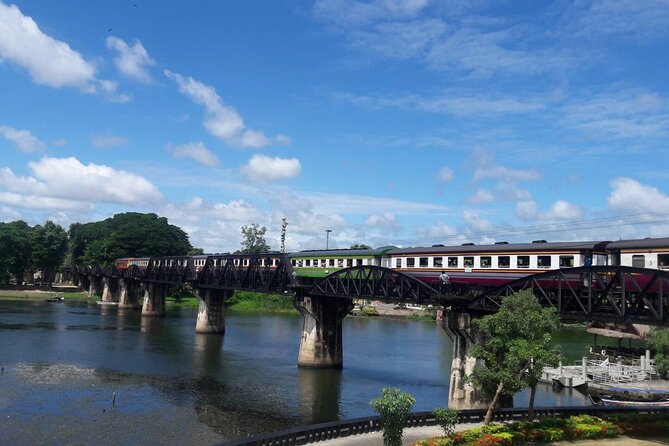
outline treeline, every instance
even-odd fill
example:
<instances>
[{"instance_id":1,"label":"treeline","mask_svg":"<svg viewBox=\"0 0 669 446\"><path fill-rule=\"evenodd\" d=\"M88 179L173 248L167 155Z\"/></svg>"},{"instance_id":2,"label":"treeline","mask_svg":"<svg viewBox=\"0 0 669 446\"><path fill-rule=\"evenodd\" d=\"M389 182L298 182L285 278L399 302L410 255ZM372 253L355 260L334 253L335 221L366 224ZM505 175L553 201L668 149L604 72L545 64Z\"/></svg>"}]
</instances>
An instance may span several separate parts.
<instances>
[{"instance_id":1,"label":"treeline","mask_svg":"<svg viewBox=\"0 0 669 446\"><path fill-rule=\"evenodd\" d=\"M41 270L45 281L50 282L55 272L61 265L84 264L99 264L106 266L113 264L116 258L179 255L195 254L201 251L192 247L186 233L179 227L169 224L167 218L151 213L122 213L101 221L83 224L74 222L67 231L51 221L32 227L23 221L4 223L0 222L0 281L7 284L12 276L19 282L23 281L24 270Z\"/></svg>"}]
</instances>

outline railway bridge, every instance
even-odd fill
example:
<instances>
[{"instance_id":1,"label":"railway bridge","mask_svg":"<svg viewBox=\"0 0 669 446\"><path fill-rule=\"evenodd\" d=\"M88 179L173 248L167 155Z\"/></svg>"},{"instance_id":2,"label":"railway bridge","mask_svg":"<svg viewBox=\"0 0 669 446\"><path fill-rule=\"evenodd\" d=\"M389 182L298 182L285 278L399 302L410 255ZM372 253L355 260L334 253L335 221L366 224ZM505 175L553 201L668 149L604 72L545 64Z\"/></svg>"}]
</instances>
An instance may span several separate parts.
<instances>
[{"instance_id":1,"label":"railway bridge","mask_svg":"<svg viewBox=\"0 0 669 446\"><path fill-rule=\"evenodd\" d=\"M669 325L669 275L668 271L617 266L595 266L552 270L522 278L492 289L438 289L411 276L386 268L368 265L341 269L323 278L298 277L286 255L271 254L271 258L264 255L236 255L210 256L198 268L185 257L151 258L145 269L134 266L124 270L79 265L61 270L61 281L71 283L88 291L89 295L101 295L103 301L118 302L120 308L139 308L139 297L142 292L142 316L165 316L165 297L168 286L189 286L200 299L196 328L199 333L225 333L224 303L237 289L273 294L291 294L295 308L303 315L298 366L342 368L343 363L342 320L353 309L353 299L371 299L397 303L431 304L445 309L444 328L454 344L454 355L451 369L449 407L461 409L481 408L488 403L466 380L478 361L471 353L472 346L480 341L480 335L472 324L472 318L497 311L505 296L524 289L531 290L543 305L553 307L564 321L606 321L655 325Z\"/></svg>"}]
</instances>

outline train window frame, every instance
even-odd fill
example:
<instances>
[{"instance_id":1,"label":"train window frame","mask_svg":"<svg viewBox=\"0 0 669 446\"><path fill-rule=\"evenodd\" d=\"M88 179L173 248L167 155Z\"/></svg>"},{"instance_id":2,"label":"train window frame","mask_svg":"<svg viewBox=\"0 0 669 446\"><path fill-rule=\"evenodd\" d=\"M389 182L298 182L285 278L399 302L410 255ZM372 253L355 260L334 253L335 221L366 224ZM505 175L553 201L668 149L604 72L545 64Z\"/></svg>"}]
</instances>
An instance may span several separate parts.
<instances>
[{"instance_id":1,"label":"train window frame","mask_svg":"<svg viewBox=\"0 0 669 446\"><path fill-rule=\"evenodd\" d=\"M659 269L669 269L669 253L658 253L658 255L657 264Z\"/></svg>"},{"instance_id":2,"label":"train window frame","mask_svg":"<svg viewBox=\"0 0 669 446\"><path fill-rule=\"evenodd\" d=\"M443 266L443 257L437 256L439 257L433 257L433 267L438 268L442 268Z\"/></svg>"},{"instance_id":3,"label":"train window frame","mask_svg":"<svg viewBox=\"0 0 669 446\"><path fill-rule=\"evenodd\" d=\"M359 258L354 260L356 261L354 262L355 266L362 266L363 264L363 259Z\"/></svg>"},{"instance_id":4,"label":"train window frame","mask_svg":"<svg viewBox=\"0 0 669 446\"><path fill-rule=\"evenodd\" d=\"M293 267L297 266L297 261L296 259L292 259L291 262L291 263Z\"/></svg>"},{"instance_id":5,"label":"train window frame","mask_svg":"<svg viewBox=\"0 0 669 446\"><path fill-rule=\"evenodd\" d=\"M518 255L516 259L516 262L517 268L521 268L525 269L530 268L530 256L528 255ZM522 258L522 263L521 261Z\"/></svg>"},{"instance_id":6,"label":"train window frame","mask_svg":"<svg viewBox=\"0 0 669 446\"><path fill-rule=\"evenodd\" d=\"M569 268L574 267L574 255L560 255L559 258L559 268Z\"/></svg>"},{"instance_id":7,"label":"train window frame","mask_svg":"<svg viewBox=\"0 0 669 446\"><path fill-rule=\"evenodd\" d=\"M480 258L480 262L481 268L491 268L492 266L492 256L481 256Z\"/></svg>"},{"instance_id":8,"label":"train window frame","mask_svg":"<svg viewBox=\"0 0 669 446\"><path fill-rule=\"evenodd\" d=\"M447 259L447 266L450 268L457 268L459 263L459 258L455 256L449 256Z\"/></svg>"},{"instance_id":9,"label":"train window frame","mask_svg":"<svg viewBox=\"0 0 669 446\"><path fill-rule=\"evenodd\" d=\"M304 262L304 266L306 267L310 267L311 265L311 259L305 259Z\"/></svg>"},{"instance_id":10,"label":"train window frame","mask_svg":"<svg viewBox=\"0 0 669 446\"><path fill-rule=\"evenodd\" d=\"M645 268L646 262L646 256L643 254L636 254L632 255L632 267L637 268ZM643 262L641 266L639 266L639 259Z\"/></svg>"},{"instance_id":11,"label":"train window frame","mask_svg":"<svg viewBox=\"0 0 669 446\"><path fill-rule=\"evenodd\" d=\"M396 259L395 257L395 268L401 268L402 266L402 259L401 257L397 257Z\"/></svg>"},{"instance_id":12,"label":"train window frame","mask_svg":"<svg viewBox=\"0 0 669 446\"><path fill-rule=\"evenodd\" d=\"M421 268L425 268L429 267L429 258L427 257L419 257L419 267Z\"/></svg>"},{"instance_id":13,"label":"train window frame","mask_svg":"<svg viewBox=\"0 0 669 446\"><path fill-rule=\"evenodd\" d=\"M548 255L538 255L537 258L537 267L540 268L551 268L552 264L552 256Z\"/></svg>"},{"instance_id":14,"label":"train window frame","mask_svg":"<svg viewBox=\"0 0 669 446\"><path fill-rule=\"evenodd\" d=\"M498 259L498 268L510 268L511 262L511 257L509 256L498 256L497 261Z\"/></svg>"},{"instance_id":15,"label":"train window frame","mask_svg":"<svg viewBox=\"0 0 669 446\"><path fill-rule=\"evenodd\" d=\"M353 266L353 259L349 259L351 258L347 259L346 260L346 267L349 268Z\"/></svg>"},{"instance_id":16,"label":"train window frame","mask_svg":"<svg viewBox=\"0 0 669 446\"><path fill-rule=\"evenodd\" d=\"M333 258L329 259L328 260L328 266L330 267L334 267L335 265L335 259Z\"/></svg>"},{"instance_id":17,"label":"train window frame","mask_svg":"<svg viewBox=\"0 0 669 446\"><path fill-rule=\"evenodd\" d=\"M475 258L472 256L465 256L467 257L463 257L463 264L465 268L473 268L474 266Z\"/></svg>"},{"instance_id":18,"label":"train window frame","mask_svg":"<svg viewBox=\"0 0 669 446\"><path fill-rule=\"evenodd\" d=\"M416 261L415 257L407 257L406 260L406 267L409 268L415 268L415 265Z\"/></svg>"}]
</instances>

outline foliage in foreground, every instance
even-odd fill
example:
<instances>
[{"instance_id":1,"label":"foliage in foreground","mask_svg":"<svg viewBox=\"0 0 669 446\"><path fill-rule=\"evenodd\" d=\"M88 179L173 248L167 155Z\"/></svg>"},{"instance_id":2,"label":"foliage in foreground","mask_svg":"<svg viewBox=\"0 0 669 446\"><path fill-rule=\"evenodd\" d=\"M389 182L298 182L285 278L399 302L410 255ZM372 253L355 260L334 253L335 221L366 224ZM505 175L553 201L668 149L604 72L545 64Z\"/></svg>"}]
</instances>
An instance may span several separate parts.
<instances>
[{"instance_id":1,"label":"foliage in foreground","mask_svg":"<svg viewBox=\"0 0 669 446\"><path fill-rule=\"evenodd\" d=\"M459 432L450 437L438 437L416 442L413 446L509 446L527 443L546 443L551 442L611 438L621 435L638 436L651 436L669 433L669 414L642 415L636 414L611 415L605 419L588 415L573 416L565 419L559 418L552 418L531 422L523 422L504 424L492 424Z\"/></svg>"},{"instance_id":2,"label":"foliage in foreground","mask_svg":"<svg viewBox=\"0 0 669 446\"><path fill-rule=\"evenodd\" d=\"M403 392L398 388L392 387L382 388L382 396L371 401L370 405L381 415L382 419L383 438L385 446L402 446L403 429L406 423L407 415L415 403L415 399L411 394Z\"/></svg>"},{"instance_id":3,"label":"foliage in foreground","mask_svg":"<svg viewBox=\"0 0 669 446\"><path fill-rule=\"evenodd\" d=\"M651 350L654 350L655 354L655 364L661 377L666 378L669 371L669 329L665 328L655 327L651 331L647 339L648 344Z\"/></svg>"},{"instance_id":4,"label":"foliage in foreground","mask_svg":"<svg viewBox=\"0 0 669 446\"><path fill-rule=\"evenodd\" d=\"M237 291L231 298L226 301L226 306L234 310L247 311L262 311L285 312L297 312L293 305L291 297L282 295L272 295L254 292Z\"/></svg>"}]
</instances>

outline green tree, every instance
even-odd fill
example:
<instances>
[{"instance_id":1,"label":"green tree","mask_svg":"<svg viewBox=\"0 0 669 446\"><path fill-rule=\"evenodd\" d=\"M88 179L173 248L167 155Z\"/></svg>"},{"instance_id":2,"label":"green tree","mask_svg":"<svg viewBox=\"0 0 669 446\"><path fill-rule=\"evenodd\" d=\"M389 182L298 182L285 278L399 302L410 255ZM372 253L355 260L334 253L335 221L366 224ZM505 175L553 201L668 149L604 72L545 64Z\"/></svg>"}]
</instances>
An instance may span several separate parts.
<instances>
[{"instance_id":1,"label":"green tree","mask_svg":"<svg viewBox=\"0 0 669 446\"><path fill-rule=\"evenodd\" d=\"M0 223L0 280L4 283L8 283L11 274L15 277L18 285L22 282L25 269L30 263L32 252L32 247L30 241L32 228L23 221L16 221L8 223Z\"/></svg>"},{"instance_id":2,"label":"green tree","mask_svg":"<svg viewBox=\"0 0 669 446\"><path fill-rule=\"evenodd\" d=\"M354 244L350 246L350 249L358 249L362 250L367 249L371 249L371 246L370 246L366 244Z\"/></svg>"},{"instance_id":3,"label":"green tree","mask_svg":"<svg viewBox=\"0 0 669 446\"><path fill-rule=\"evenodd\" d=\"M415 399L411 394L407 393L401 392L399 388L390 387L382 389L382 396L371 401L370 405L382 416L382 423L384 446L402 446L402 441L403 431L408 413L415 403Z\"/></svg>"},{"instance_id":4,"label":"green tree","mask_svg":"<svg viewBox=\"0 0 669 446\"><path fill-rule=\"evenodd\" d=\"M474 321L474 325L481 331L483 340L472 349L472 354L483 361L482 365L476 366L469 380L492 399L487 411L484 423L489 424L492 419L493 411L502 395L510 395L535 382L543 367L554 360L556 352L551 345L552 335L559 326L559 321L554 309L542 307L531 291L525 290L504 298L503 302L498 312ZM530 401L533 407L533 392Z\"/></svg>"},{"instance_id":5,"label":"green tree","mask_svg":"<svg viewBox=\"0 0 669 446\"><path fill-rule=\"evenodd\" d=\"M68 248L68 236L65 230L61 226L56 224L51 221L47 221L44 226L38 225L34 227L30 238L30 242L32 247L32 263L35 268L42 270L44 282L51 283L53 274L58 267L62 265L64 259Z\"/></svg>"},{"instance_id":6,"label":"green tree","mask_svg":"<svg viewBox=\"0 0 669 446\"><path fill-rule=\"evenodd\" d=\"M238 251L238 253L247 254L264 253L270 251L270 248L266 242L265 237L266 231L266 227L261 227L256 222L251 224L242 226L241 230L242 236L242 249Z\"/></svg>"},{"instance_id":7,"label":"green tree","mask_svg":"<svg viewBox=\"0 0 669 446\"><path fill-rule=\"evenodd\" d=\"M666 378L669 371L669 329L657 327L652 329L647 338L648 347L655 352L655 365L661 377Z\"/></svg>"}]
</instances>

